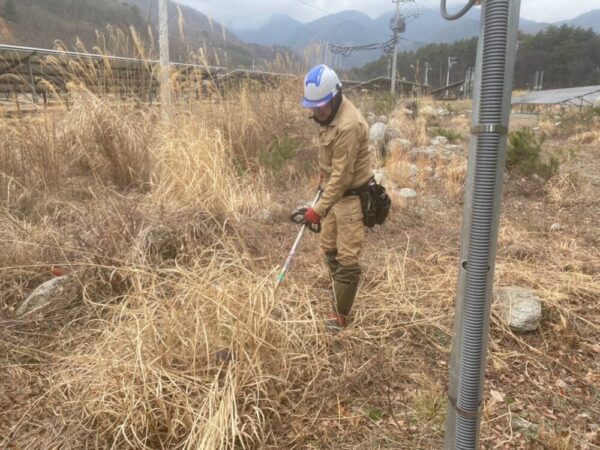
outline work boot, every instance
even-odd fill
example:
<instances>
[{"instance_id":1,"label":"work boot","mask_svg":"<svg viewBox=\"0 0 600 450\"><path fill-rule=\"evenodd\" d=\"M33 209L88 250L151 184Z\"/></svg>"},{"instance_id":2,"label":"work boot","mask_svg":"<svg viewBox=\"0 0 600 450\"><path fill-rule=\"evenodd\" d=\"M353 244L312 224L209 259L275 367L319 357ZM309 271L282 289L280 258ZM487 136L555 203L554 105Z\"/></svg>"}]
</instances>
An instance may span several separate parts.
<instances>
[{"instance_id":1,"label":"work boot","mask_svg":"<svg viewBox=\"0 0 600 450\"><path fill-rule=\"evenodd\" d=\"M334 296L333 313L337 316L340 325L344 327L347 325L350 312L356 296L360 279L361 270L359 265L345 266L340 265L333 276L333 286Z\"/></svg>"},{"instance_id":2,"label":"work boot","mask_svg":"<svg viewBox=\"0 0 600 450\"><path fill-rule=\"evenodd\" d=\"M348 317L337 314L335 311L332 311L330 317L324 321L325 328L331 332L338 332L342 330L347 326L348 322Z\"/></svg>"}]
</instances>

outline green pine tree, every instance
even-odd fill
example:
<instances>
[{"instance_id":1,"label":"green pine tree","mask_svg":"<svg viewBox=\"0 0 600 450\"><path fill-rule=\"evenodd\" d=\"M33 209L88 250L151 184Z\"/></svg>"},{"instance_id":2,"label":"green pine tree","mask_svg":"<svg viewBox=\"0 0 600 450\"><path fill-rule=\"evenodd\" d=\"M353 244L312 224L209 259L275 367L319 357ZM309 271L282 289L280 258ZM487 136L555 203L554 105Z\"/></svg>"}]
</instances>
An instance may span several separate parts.
<instances>
[{"instance_id":1,"label":"green pine tree","mask_svg":"<svg viewBox=\"0 0 600 450\"><path fill-rule=\"evenodd\" d=\"M16 8L14 2L14 0L6 0L4 7L3 16L8 20L12 21L16 21L17 19L17 13Z\"/></svg>"}]
</instances>

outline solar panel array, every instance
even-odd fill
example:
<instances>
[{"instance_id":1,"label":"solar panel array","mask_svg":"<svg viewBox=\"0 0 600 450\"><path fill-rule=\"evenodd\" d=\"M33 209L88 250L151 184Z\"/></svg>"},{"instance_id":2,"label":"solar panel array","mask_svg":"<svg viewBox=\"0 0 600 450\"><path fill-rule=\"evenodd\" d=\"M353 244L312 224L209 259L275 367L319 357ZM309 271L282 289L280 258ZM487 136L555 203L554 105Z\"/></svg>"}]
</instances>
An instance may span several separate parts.
<instances>
[{"instance_id":1,"label":"solar panel array","mask_svg":"<svg viewBox=\"0 0 600 450\"><path fill-rule=\"evenodd\" d=\"M577 106L584 105L591 105L600 98L600 85L592 86L570 88L539 91L533 91L521 96L513 97L512 102L513 105L525 104L538 105L547 105L564 104Z\"/></svg>"}]
</instances>

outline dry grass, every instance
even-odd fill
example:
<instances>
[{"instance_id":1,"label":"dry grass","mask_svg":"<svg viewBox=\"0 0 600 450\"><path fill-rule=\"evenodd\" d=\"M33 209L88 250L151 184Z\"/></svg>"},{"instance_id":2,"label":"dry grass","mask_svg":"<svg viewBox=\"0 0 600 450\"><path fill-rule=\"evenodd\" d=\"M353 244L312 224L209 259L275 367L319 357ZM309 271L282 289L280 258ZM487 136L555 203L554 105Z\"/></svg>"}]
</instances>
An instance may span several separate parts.
<instances>
[{"instance_id":1,"label":"dry grass","mask_svg":"<svg viewBox=\"0 0 600 450\"><path fill-rule=\"evenodd\" d=\"M0 443L13 448L440 448L442 444L448 352L450 346L460 219L458 201L464 176L464 159L416 162L420 175L411 178L406 153L393 154L386 163L393 183L413 185L421 191L418 202L395 210L386 226L369 232L365 254L365 272L351 328L337 337L323 333L318 319L328 311L329 284L314 237L307 237L286 284L273 296L273 279L297 232L282 212L311 195L310 170L316 156L294 90L287 85L271 91L243 89L212 103L180 103L172 122L162 122L153 108L120 104L72 85L73 109L60 114L3 121L0 238L0 353L7 363L1 368ZM494 389L513 399L487 404L481 439L487 447L538 445L557 449L584 442L585 429L599 419L586 400L597 394L595 337L600 329L598 255L581 234L548 236L544 215L509 198L500 233L497 278L499 285L520 284L536 289L544 299L544 325L538 334L516 336L493 316L487 390ZM70 289L55 303L35 314L18 318L14 311L35 286L50 278L51 267L59 267L71 275ZM261 162L261 153L281 151L275 143L286 137L297 139L300 147L279 172ZM548 189L548 209L583 202L567 181L558 180ZM526 416L540 425L554 417L551 428L541 428L535 439L522 434L507 437L512 413ZM402 128L419 146L428 144L426 119L403 119ZM559 377L566 384L560 396L550 395ZM573 423L571 418L587 413L591 420ZM267 219L255 215L265 210Z\"/></svg>"}]
</instances>

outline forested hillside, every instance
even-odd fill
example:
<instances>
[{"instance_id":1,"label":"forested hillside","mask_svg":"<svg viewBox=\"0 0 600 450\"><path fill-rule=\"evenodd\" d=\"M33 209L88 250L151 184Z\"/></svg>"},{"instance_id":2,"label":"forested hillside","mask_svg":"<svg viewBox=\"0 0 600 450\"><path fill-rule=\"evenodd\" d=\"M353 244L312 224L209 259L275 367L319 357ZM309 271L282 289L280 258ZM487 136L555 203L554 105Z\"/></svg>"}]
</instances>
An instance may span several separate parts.
<instances>
[{"instance_id":1,"label":"forested hillside","mask_svg":"<svg viewBox=\"0 0 600 450\"><path fill-rule=\"evenodd\" d=\"M520 34L515 70L514 87L518 89L532 88L536 71L544 71L543 88L548 89L600 84L600 36L593 31L564 25L560 27L553 26L535 35ZM425 62L429 63L430 70L428 78L429 84L436 88L446 83L448 56L457 57L457 62L451 69L450 82L463 80L467 69L475 65L477 38L472 38L449 44L430 44L415 51L399 53L398 64L399 77L412 81L425 82ZM369 79L387 74L388 57L383 57L378 60L363 67L351 71L350 78Z\"/></svg>"},{"instance_id":2,"label":"forested hillside","mask_svg":"<svg viewBox=\"0 0 600 450\"><path fill-rule=\"evenodd\" d=\"M96 44L104 47L105 42L109 52L132 57L139 52L130 30L135 29L147 55L155 57L158 37L157 26L158 1L151 0L0 0L0 43L35 47L52 48L61 40L68 49L74 49L78 40L81 44L77 48L91 51ZM171 59L175 61L187 61L191 53L199 54L202 49L208 64L251 67L254 59L257 65L274 57L271 48L246 44L220 25L194 9L170 1L168 9L169 18ZM104 34L104 38L99 37L98 33Z\"/></svg>"}]
</instances>

